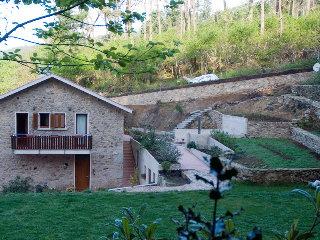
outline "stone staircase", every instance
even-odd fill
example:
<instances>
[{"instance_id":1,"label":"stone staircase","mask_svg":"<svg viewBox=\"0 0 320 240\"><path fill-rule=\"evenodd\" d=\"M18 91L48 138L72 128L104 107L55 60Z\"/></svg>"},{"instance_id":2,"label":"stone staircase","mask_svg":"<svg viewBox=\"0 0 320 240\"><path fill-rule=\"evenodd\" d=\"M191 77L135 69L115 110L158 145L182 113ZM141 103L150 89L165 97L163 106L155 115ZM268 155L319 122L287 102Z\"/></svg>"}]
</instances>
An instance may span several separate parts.
<instances>
[{"instance_id":1,"label":"stone staircase","mask_svg":"<svg viewBox=\"0 0 320 240\"><path fill-rule=\"evenodd\" d=\"M130 186L130 179L133 174L135 174L135 167L136 167L132 149L130 141L130 139L124 139L123 144L123 180L122 185L125 186Z\"/></svg>"},{"instance_id":2,"label":"stone staircase","mask_svg":"<svg viewBox=\"0 0 320 240\"><path fill-rule=\"evenodd\" d=\"M320 96L320 89L316 86L313 87L308 85L299 85L297 86L292 87L291 94L289 94L283 95L284 104L288 107L293 108L306 110L310 110L314 111L316 115L320 118L320 102L317 97L314 96ZM298 88L303 88L304 86L306 87L306 91L297 91ZM310 91L309 93L307 92Z\"/></svg>"},{"instance_id":3,"label":"stone staircase","mask_svg":"<svg viewBox=\"0 0 320 240\"><path fill-rule=\"evenodd\" d=\"M203 110L198 110L190 113L188 117L181 122L176 126L176 129L182 129L186 128L198 118L198 117L203 115L208 112L212 110L212 108L208 108Z\"/></svg>"}]
</instances>

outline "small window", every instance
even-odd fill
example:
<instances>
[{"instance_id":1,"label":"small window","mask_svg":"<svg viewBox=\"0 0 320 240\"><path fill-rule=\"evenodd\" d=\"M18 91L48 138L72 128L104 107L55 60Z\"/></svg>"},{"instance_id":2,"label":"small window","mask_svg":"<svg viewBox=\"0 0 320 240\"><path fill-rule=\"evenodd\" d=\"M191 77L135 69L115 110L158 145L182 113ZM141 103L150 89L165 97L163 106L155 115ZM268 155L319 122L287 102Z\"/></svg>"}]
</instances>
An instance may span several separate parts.
<instances>
[{"instance_id":1,"label":"small window","mask_svg":"<svg viewBox=\"0 0 320 240\"><path fill-rule=\"evenodd\" d=\"M50 119L50 114L48 113L39 113L39 128L48 128L50 127L49 123Z\"/></svg>"}]
</instances>

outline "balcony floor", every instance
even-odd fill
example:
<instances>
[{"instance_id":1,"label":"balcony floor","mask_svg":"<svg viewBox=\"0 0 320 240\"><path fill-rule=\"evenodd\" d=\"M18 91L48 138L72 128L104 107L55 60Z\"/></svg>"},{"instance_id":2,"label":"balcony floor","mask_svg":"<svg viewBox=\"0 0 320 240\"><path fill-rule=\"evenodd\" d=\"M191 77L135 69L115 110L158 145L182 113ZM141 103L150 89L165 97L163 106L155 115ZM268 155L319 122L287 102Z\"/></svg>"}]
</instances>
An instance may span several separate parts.
<instances>
[{"instance_id":1,"label":"balcony floor","mask_svg":"<svg viewBox=\"0 0 320 240\"><path fill-rule=\"evenodd\" d=\"M66 155L83 154L90 154L91 152L91 150L82 149L68 150L50 150L44 149L46 150L13 150L13 153L17 155Z\"/></svg>"}]
</instances>

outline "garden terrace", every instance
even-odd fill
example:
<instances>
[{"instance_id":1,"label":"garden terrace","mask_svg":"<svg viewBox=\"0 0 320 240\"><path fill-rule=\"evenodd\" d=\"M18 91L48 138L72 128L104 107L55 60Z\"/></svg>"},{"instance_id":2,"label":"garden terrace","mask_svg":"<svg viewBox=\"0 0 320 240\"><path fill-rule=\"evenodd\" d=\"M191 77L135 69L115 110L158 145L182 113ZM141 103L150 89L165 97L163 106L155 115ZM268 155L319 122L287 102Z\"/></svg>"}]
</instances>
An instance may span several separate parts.
<instances>
[{"instance_id":1,"label":"garden terrace","mask_svg":"<svg viewBox=\"0 0 320 240\"><path fill-rule=\"evenodd\" d=\"M236 162L251 168L269 168L273 169L280 168L320 168L320 156L312 152L308 149L292 141L287 139L271 138L240 138L235 140L237 147L237 151L239 156L236 160Z\"/></svg>"}]
</instances>

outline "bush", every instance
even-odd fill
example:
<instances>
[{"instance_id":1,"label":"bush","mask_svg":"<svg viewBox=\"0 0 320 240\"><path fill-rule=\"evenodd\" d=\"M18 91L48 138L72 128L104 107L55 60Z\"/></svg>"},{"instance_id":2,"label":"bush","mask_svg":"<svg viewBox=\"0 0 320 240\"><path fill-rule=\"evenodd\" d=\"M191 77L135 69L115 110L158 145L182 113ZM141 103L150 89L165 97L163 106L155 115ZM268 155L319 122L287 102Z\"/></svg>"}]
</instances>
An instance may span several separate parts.
<instances>
[{"instance_id":1,"label":"bush","mask_svg":"<svg viewBox=\"0 0 320 240\"><path fill-rule=\"evenodd\" d=\"M178 113L182 114L183 112L183 108L178 102L175 106L175 109Z\"/></svg>"},{"instance_id":2,"label":"bush","mask_svg":"<svg viewBox=\"0 0 320 240\"><path fill-rule=\"evenodd\" d=\"M192 141L187 144L187 148L190 149L192 148L197 149L196 143L193 141Z\"/></svg>"},{"instance_id":3,"label":"bush","mask_svg":"<svg viewBox=\"0 0 320 240\"><path fill-rule=\"evenodd\" d=\"M31 182L33 180L29 177L25 178L18 176L13 180L9 181L8 184L3 186L3 193L24 193L29 192L33 189L32 188Z\"/></svg>"},{"instance_id":4,"label":"bush","mask_svg":"<svg viewBox=\"0 0 320 240\"><path fill-rule=\"evenodd\" d=\"M311 78L307 80L304 84L309 85L320 85L320 73L315 73Z\"/></svg>"},{"instance_id":5,"label":"bush","mask_svg":"<svg viewBox=\"0 0 320 240\"><path fill-rule=\"evenodd\" d=\"M236 139L229 135L229 134L222 132L217 131L213 131L212 133L212 137L224 145L233 150L236 151L237 149Z\"/></svg>"},{"instance_id":6,"label":"bush","mask_svg":"<svg viewBox=\"0 0 320 240\"><path fill-rule=\"evenodd\" d=\"M320 121L318 117L317 117L315 112L313 111L311 111L309 115L302 118L297 124L300 128L307 130L313 131L317 131L320 130Z\"/></svg>"},{"instance_id":7,"label":"bush","mask_svg":"<svg viewBox=\"0 0 320 240\"><path fill-rule=\"evenodd\" d=\"M156 158L159 163L161 163L165 161L167 161L171 163L176 163L181 155L181 154L174 144L172 144L169 139L165 136L157 136L154 130L150 130L145 132L137 131L132 131L131 133L134 139L136 140Z\"/></svg>"}]
</instances>

